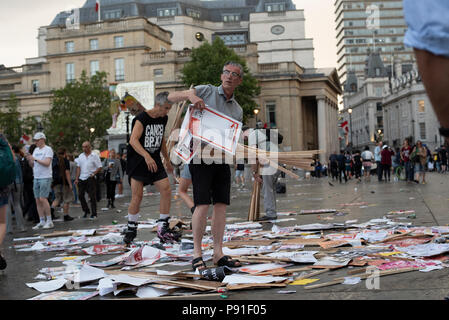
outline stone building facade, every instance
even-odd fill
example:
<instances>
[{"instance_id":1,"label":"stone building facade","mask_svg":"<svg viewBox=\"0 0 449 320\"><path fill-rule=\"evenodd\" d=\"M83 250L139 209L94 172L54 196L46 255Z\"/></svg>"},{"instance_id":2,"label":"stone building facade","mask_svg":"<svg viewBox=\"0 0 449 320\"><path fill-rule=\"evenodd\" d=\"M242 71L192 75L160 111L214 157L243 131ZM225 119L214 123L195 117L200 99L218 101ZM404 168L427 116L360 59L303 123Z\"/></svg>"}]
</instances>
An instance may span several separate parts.
<instances>
[{"instance_id":1,"label":"stone building facade","mask_svg":"<svg viewBox=\"0 0 449 320\"><path fill-rule=\"evenodd\" d=\"M285 150L321 149L325 151L322 157L326 159L328 153L337 148L337 95L342 94L336 68L314 69L313 40L305 38L304 25L304 10L296 10L291 0L229 0L225 1L173 0L162 1L156 0L125 1L121 0L102 1L101 21L97 21L94 0L87 0L85 5L77 11L60 13L49 26L40 27L38 37L40 58L28 59L26 64L19 68L0 67L0 106L5 104L11 92L16 94L20 102L19 111L24 115L39 116L51 107L51 91L62 87L69 81L78 78L84 69L89 75L101 70L108 73L108 82L112 85L128 82L153 81L155 85L155 92L186 89L180 81L182 67L190 58L191 49L199 46L205 41L211 41L216 37L221 37L229 47L246 59L249 69L259 82L261 93L256 99L260 108L258 119L278 129L285 137L283 145ZM67 19L72 16L79 11L79 27L68 28ZM254 119L250 119L249 125L254 125Z\"/></svg>"}]
</instances>

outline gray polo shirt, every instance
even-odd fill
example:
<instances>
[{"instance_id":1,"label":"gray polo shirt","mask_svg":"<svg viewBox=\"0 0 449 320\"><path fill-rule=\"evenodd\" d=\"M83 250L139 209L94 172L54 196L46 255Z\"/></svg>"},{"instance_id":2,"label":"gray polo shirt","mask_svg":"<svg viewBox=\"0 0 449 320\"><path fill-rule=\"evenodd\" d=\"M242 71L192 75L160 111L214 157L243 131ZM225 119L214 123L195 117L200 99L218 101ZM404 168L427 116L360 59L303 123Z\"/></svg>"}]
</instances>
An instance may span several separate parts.
<instances>
[{"instance_id":1,"label":"gray polo shirt","mask_svg":"<svg viewBox=\"0 0 449 320\"><path fill-rule=\"evenodd\" d=\"M210 85L200 85L195 87L196 95L204 100L205 104L210 108L218 111L238 121L243 122L243 111L241 107L235 99L234 95L228 100L225 95L222 86L217 87L209 84Z\"/></svg>"}]
</instances>

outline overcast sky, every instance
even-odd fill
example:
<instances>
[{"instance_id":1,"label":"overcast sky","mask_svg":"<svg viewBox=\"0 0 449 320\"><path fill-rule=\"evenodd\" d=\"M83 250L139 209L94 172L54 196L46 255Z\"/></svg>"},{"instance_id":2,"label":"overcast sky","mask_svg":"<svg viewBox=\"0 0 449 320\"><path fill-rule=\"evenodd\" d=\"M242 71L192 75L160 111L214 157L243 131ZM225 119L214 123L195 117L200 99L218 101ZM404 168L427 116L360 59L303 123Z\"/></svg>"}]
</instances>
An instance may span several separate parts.
<instances>
[{"instance_id":1,"label":"overcast sky","mask_svg":"<svg viewBox=\"0 0 449 320\"><path fill-rule=\"evenodd\" d=\"M19 66L25 63L25 58L37 57L38 53L37 36L39 27L49 25L58 13L62 11L81 7L85 2L85 0L16 0L10 1L4 0L0 0L0 38L2 43L0 53L0 63L8 67ZM336 67L336 45L333 0L293 0L297 9L304 9L306 22L306 37L314 39L315 57L315 67Z\"/></svg>"}]
</instances>

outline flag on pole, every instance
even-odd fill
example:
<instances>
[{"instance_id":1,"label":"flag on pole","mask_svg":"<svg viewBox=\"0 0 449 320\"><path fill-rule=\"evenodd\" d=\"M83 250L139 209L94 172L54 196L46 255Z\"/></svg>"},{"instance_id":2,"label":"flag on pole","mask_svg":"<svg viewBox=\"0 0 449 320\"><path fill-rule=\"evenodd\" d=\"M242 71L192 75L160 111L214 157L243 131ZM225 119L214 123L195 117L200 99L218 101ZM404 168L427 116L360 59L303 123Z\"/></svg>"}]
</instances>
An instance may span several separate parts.
<instances>
[{"instance_id":1,"label":"flag on pole","mask_svg":"<svg viewBox=\"0 0 449 320\"><path fill-rule=\"evenodd\" d=\"M348 121L345 121L341 123L340 126L340 127L346 131L347 133L349 130L348 125Z\"/></svg>"},{"instance_id":2,"label":"flag on pole","mask_svg":"<svg viewBox=\"0 0 449 320\"><path fill-rule=\"evenodd\" d=\"M30 140L30 137L25 134L24 133L20 139L20 143L24 145L27 145Z\"/></svg>"},{"instance_id":3,"label":"flag on pole","mask_svg":"<svg viewBox=\"0 0 449 320\"><path fill-rule=\"evenodd\" d=\"M100 11L101 9L100 0L96 0L95 10L98 14L98 21L102 20L101 19L101 11Z\"/></svg>"}]
</instances>

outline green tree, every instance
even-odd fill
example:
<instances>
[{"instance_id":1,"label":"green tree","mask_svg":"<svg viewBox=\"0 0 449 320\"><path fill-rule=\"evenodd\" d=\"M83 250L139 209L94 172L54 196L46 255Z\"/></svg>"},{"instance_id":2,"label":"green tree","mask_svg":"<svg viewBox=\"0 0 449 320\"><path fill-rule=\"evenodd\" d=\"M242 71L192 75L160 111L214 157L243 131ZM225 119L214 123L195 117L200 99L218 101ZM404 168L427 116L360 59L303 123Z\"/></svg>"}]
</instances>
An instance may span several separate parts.
<instances>
[{"instance_id":1,"label":"green tree","mask_svg":"<svg viewBox=\"0 0 449 320\"><path fill-rule=\"evenodd\" d=\"M22 122L20 119L20 113L18 110L18 106L19 102L17 98L14 94L11 94L7 104L5 112L0 111L0 129L10 142L12 144L18 144L20 139L22 135Z\"/></svg>"},{"instance_id":2,"label":"green tree","mask_svg":"<svg viewBox=\"0 0 449 320\"><path fill-rule=\"evenodd\" d=\"M81 146L84 141L90 141L91 143L97 138L102 138L106 133L112 122L109 109L110 109L111 98L106 79L107 77L106 73L102 72L90 77L83 71L79 80L67 83L65 87L53 92L52 105L51 109L43 116L44 131L50 143L54 148L63 147L70 151L81 150ZM91 132L91 128L96 129Z\"/></svg>"},{"instance_id":3,"label":"green tree","mask_svg":"<svg viewBox=\"0 0 449 320\"><path fill-rule=\"evenodd\" d=\"M244 75L242 83L235 91L235 97L243 109L244 118L242 122L246 122L247 118L253 116L253 111L257 105L254 100L260 93L260 88L256 79L251 74L244 59L236 54L232 49L228 48L220 38L216 37L212 44L206 42L198 48L192 48L191 61L186 63L182 71L182 81L188 88L191 85L210 84L218 86L221 84L221 77L224 63L228 61L232 61L240 63L244 69Z\"/></svg>"}]
</instances>

